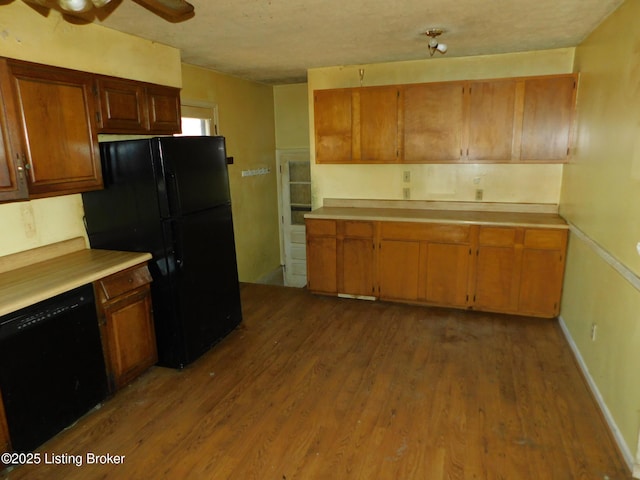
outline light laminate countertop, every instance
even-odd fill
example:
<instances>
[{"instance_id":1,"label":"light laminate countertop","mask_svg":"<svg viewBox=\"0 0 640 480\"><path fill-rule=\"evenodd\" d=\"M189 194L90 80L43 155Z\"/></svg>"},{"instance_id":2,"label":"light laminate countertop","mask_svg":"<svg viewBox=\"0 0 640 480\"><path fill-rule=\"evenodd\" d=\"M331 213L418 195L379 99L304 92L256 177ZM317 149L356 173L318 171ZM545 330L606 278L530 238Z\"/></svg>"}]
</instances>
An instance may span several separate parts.
<instances>
[{"instance_id":1,"label":"light laminate countertop","mask_svg":"<svg viewBox=\"0 0 640 480\"><path fill-rule=\"evenodd\" d=\"M563 218L547 206L507 204L490 204L462 202L409 202L346 200L330 200L326 201L324 206L305 214L305 218L314 219L413 222L484 225L541 228L569 229L568 225Z\"/></svg>"},{"instance_id":2,"label":"light laminate countertop","mask_svg":"<svg viewBox=\"0 0 640 480\"><path fill-rule=\"evenodd\" d=\"M85 248L0 273L0 316L16 311L22 308L97 280L147 261L152 258L149 253L144 253L89 249Z\"/></svg>"}]
</instances>

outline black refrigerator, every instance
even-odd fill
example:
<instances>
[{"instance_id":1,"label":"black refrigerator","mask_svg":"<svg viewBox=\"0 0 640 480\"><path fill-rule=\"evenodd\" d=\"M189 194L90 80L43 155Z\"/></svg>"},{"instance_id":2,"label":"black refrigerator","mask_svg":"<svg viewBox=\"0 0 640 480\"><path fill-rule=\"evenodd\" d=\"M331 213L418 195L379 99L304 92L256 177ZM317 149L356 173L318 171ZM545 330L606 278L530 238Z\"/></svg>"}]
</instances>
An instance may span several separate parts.
<instances>
[{"instance_id":1,"label":"black refrigerator","mask_svg":"<svg viewBox=\"0 0 640 480\"><path fill-rule=\"evenodd\" d=\"M151 287L154 317L160 366L182 368L198 358L237 326L242 317L224 136L209 137L163 137L100 143L104 190L83 193L86 228L92 248L147 252L153 255L149 267L153 280Z\"/></svg>"}]
</instances>

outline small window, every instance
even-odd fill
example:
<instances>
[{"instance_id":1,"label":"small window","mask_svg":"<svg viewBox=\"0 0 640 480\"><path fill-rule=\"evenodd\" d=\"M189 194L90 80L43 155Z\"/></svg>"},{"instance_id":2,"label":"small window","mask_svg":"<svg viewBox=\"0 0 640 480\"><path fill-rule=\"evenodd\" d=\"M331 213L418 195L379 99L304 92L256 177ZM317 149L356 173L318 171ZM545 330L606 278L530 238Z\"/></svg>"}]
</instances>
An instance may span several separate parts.
<instances>
[{"instance_id":1,"label":"small window","mask_svg":"<svg viewBox=\"0 0 640 480\"><path fill-rule=\"evenodd\" d=\"M209 136L211 131L210 128L211 120L207 118L198 118L182 117L181 121L182 131L181 136Z\"/></svg>"},{"instance_id":2,"label":"small window","mask_svg":"<svg viewBox=\"0 0 640 480\"><path fill-rule=\"evenodd\" d=\"M200 136L219 135L217 116L217 105L197 105L181 104L182 114L183 115L181 120L182 133L175 136Z\"/></svg>"}]
</instances>

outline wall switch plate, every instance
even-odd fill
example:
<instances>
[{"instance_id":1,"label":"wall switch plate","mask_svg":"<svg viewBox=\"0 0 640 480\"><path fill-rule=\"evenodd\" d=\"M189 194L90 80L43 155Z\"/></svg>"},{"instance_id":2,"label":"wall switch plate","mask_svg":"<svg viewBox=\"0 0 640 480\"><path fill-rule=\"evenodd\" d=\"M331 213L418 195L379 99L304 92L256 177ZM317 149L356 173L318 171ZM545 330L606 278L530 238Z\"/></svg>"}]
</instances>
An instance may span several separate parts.
<instances>
[{"instance_id":1,"label":"wall switch plate","mask_svg":"<svg viewBox=\"0 0 640 480\"><path fill-rule=\"evenodd\" d=\"M477 201L481 201L483 198L483 189L476 189L475 194L475 200Z\"/></svg>"},{"instance_id":2,"label":"wall switch plate","mask_svg":"<svg viewBox=\"0 0 640 480\"><path fill-rule=\"evenodd\" d=\"M411 178L411 172L409 171L404 171L403 174L403 182L407 183L410 182Z\"/></svg>"},{"instance_id":3,"label":"wall switch plate","mask_svg":"<svg viewBox=\"0 0 640 480\"><path fill-rule=\"evenodd\" d=\"M410 189L409 187L405 187L404 189L403 187L403 199L405 200L409 200L410 198Z\"/></svg>"}]
</instances>

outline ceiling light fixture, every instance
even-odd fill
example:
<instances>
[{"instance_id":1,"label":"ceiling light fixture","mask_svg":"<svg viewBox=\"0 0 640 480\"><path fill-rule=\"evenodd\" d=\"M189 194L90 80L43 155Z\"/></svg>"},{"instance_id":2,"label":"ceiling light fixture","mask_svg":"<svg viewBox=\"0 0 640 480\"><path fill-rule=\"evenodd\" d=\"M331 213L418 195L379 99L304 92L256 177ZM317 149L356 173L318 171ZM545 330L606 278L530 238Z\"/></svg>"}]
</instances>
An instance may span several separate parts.
<instances>
[{"instance_id":1,"label":"ceiling light fixture","mask_svg":"<svg viewBox=\"0 0 640 480\"><path fill-rule=\"evenodd\" d=\"M190 18L194 15L194 7L187 0L136 0L136 2L157 14L173 21L181 21ZM82 14L104 7L113 0L22 0L27 3L58 10L70 15L85 18Z\"/></svg>"},{"instance_id":2,"label":"ceiling light fixture","mask_svg":"<svg viewBox=\"0 0 640 480\"><path fill-rule=\"evenodd\" d=\"M428 47L430 55L432 57L437 50L442 54L446 53L448 48L446 44L438 42L437 37L444 33L444 29L432 28L427 30L424 34L429 38L428 43Z\"/></svg>"}]
</instances>

